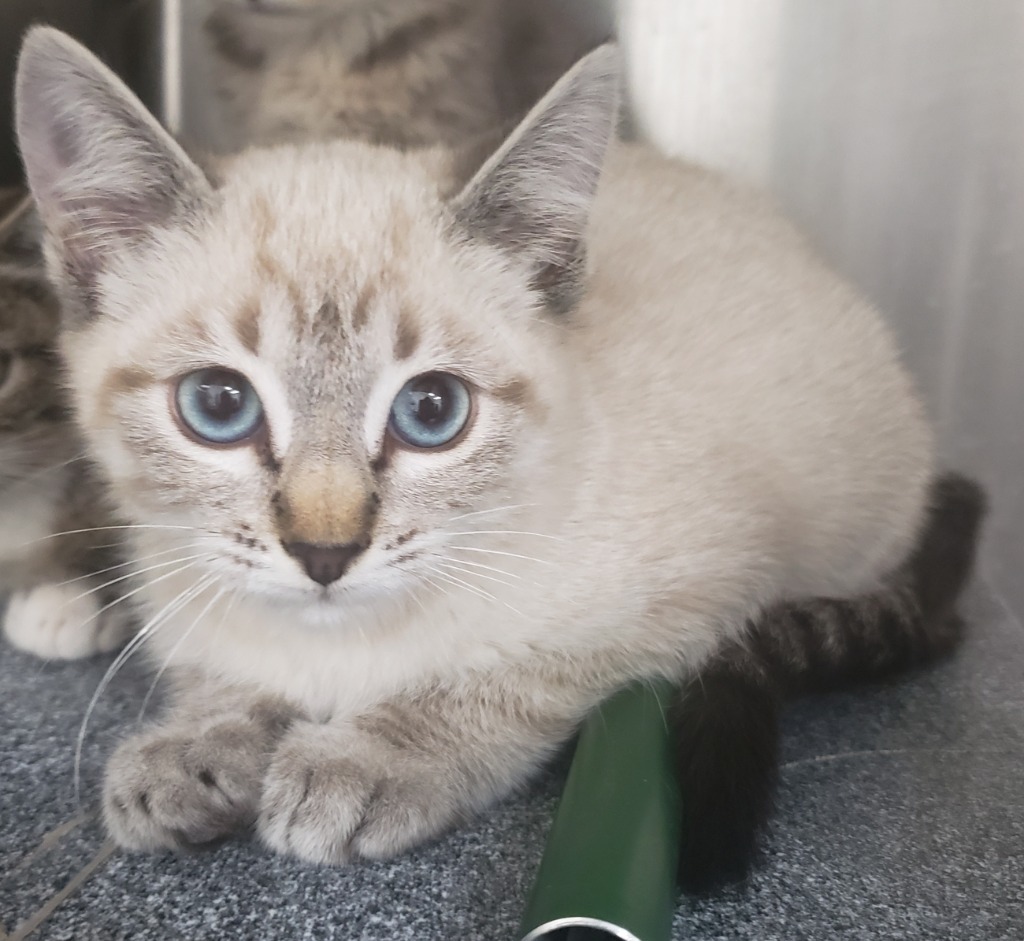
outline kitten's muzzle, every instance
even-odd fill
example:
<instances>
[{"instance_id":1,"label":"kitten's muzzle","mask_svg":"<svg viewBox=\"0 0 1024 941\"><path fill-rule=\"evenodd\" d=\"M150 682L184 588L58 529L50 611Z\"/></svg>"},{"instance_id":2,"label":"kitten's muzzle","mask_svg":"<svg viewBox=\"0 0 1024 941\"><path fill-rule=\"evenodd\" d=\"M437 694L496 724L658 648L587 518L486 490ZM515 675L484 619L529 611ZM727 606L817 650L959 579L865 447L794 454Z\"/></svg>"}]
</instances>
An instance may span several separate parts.
<instances>
[{"instance_id":1,"label":"kitten's muzzle","mask_svg":"<svg viewBox=\"0 0 1024 941\"><path fill-rule=\"evenodd\" d=\"M365 545L355 542L337 545L324 545L302 542L283 543L284 549L301 563L307 574L312 580L325 587L340 579L354 558L364 550Z\"/></svg>"}]
</instances>

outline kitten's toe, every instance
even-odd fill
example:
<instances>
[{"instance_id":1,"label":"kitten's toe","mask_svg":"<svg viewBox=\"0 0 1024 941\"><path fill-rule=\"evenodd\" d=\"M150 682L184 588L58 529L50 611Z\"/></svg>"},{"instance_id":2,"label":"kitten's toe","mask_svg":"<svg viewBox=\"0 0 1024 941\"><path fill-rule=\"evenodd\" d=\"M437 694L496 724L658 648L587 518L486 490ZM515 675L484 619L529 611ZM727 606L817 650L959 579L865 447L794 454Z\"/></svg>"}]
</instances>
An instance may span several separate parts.
<instances>
[{"instance_id":1,"label":"kitten's toe","mask_svg":"<svg viewBox=\"0 0 1024 941\"><path fill-rule=\"evenodd\" d=\"M357 732L339 739L338 729L306 723L294 727L276 752L264 782L258 827L262 840L273 849L318 864L339 865L361 858L390 858L413 847L436 835L456 819L438 778L424 764L411 764L397 748Z\"/></svg>"},{"instance_id":2,"label":"kitten's toe","mask_svg":"<svg viewBox=\"0 0 1024 941\"><path fill-rule=\"evenodd\" d=\"M391 858L437 837L463 820L465 816L440 779L432 779L428 773L407 778L402 776L386 777L379 780L372 800L364 810L363 819L350 840L349 846L352 857L375 860Z\"/></svg>"},{"instance_id":3,"label":"kitten's toe","mask_svg":"<svg viewBox=\"0 0 1024 941\"><path fill-rule=\"evenodd\" d=\"M211 728L196 737L160 730L131 737L117 749L107 765L104 787L104 817L114 840L124 848L135 850L179 849L200 846L245 828L255 820L261 780L266 760L250 725L228 721Z\"/></svg>"},{"instance_id":4,"label":"kitten's toe","mask_svg":"<svg viewBox=\"0 0 1024 941\"><path fill-rule=\"evenodd\" d=\"M130 621L119 612L101 611L101 601L79 581L66 584L46 584L12 594L4 616L4 633L15 647L47 659L79 659L116 649L130 633Z\"/></svg>"},{"instance_id":5,"label":"kitten's toe","mask_svg":"<svg viewBox=\"0 0 1024 941\"><path fill-rule=\"evenodd\" d=\"M334 736L324 727L304 723L294 726L274 754L263 783L258 826L261 839L274 850L315 863L337 865L350 861L349 841L361 821L364 807L372 796L375 780L374 770L339 749Z\"/></svg>"}]
</instances>

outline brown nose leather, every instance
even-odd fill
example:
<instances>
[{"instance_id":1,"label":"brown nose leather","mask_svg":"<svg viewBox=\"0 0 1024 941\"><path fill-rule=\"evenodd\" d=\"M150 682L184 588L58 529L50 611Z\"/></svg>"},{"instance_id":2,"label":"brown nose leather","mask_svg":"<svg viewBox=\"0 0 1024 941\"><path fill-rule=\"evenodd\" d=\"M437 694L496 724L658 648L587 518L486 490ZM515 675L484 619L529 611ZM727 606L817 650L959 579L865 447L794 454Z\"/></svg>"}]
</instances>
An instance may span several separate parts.
<instances>
[{"instance_id":1,"label":"brown nose leather","mask_svg":"<svg viewBox=\"0 0 1024 941\"><path fill-rule=\"evenodd\" d=\"M339 545L323 545L301 542L284 543L285 550L300 562L311 579L324 586L330 585L342 576L350 563L364 548L361 544L355 542Z\"/></svg>"}]
</instances>

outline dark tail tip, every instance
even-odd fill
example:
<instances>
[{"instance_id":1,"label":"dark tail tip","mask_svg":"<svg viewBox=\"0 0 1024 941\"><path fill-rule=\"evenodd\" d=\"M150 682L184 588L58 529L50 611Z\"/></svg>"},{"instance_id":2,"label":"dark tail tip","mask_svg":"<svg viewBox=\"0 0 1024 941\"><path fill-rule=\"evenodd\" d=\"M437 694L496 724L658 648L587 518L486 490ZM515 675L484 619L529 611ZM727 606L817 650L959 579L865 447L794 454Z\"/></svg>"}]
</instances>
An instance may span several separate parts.
<instances>
[{"instance_id":1,"label":"dark tail tip","mask_svg":"<svg viewBox=\"0 0 1024 941\"><path fill-rule=\"evenodd\" d=\"M952 616L955 603L973 574L982 524L987 511L987 501L984 491L975 481L955 473L947 473L936 479L931 488L930 508L916 549L909 562L911 574L924 618L929 621Z\"/></svg>"},{"instance_id":2,"label":"dark tail tip","mask_svg":"<svg viewBox=\"0 0 1024 941\"><path fill-rule=\"evenodd\" d=\"M759 837L771 811L778 770L778 699L766 678L743 667L739 648L735 657L719 656L683 689L673 713L679 783L683 796L682 838L678 882L683 891L703 896L726 884L744 880L756 855Z\"/></svg>"}]
</instances>

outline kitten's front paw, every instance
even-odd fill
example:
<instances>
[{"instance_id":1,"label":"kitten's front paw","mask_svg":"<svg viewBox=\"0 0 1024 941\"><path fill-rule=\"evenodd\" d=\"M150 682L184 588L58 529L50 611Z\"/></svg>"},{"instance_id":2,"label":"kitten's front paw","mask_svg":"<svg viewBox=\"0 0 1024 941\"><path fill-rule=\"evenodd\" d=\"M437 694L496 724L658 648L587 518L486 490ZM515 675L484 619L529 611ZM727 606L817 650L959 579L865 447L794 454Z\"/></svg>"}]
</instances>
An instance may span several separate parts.
<instances>
[{"instance_id":1,"label":"kitten's front paw","mask_svg":"<svg viewBox=\"0 0 1024 941\"><path fill-rule=\"evenodd\" d=\"M67 584L46 584L14 593L9 600L4 617L4 633L15 647L48 659L77 659L110 652L122 646L131 632L131 621L120 604L103 611L100 599L81 582L71 582Z\"/></svg>"},{"instance_id":2,"label":"kitten's front paw","mask_svg":"<svg viewBox=\"0 0 1024 941\"><path fill-rule=\"evenodd\" d=\"M258 826L263 841L273 849L314 863L340 865L359 858L374 859L391 858L437 835L455 823L460 813L451 774L446 776L440 762L420 753L415 756L375 737L354 730L346 732L330 726L303 723L292 728L273 757L264 782Z\"/></svg>"},{"instance_id":3,"label":"kitten's front paw","mask_svg":"<svg viewBox=\"0 0 1024 941\"><path fill-rule=\"evenodd\" d=\"M191 736L184 728L160 729L137 735L122 743L108 762L104 787L104 816L110 833L119 845L134 850L180 849L204 844L248 827L256 817L260 788L270 748L253 721L229 719Z\"/></svg>"}]
</instances>

